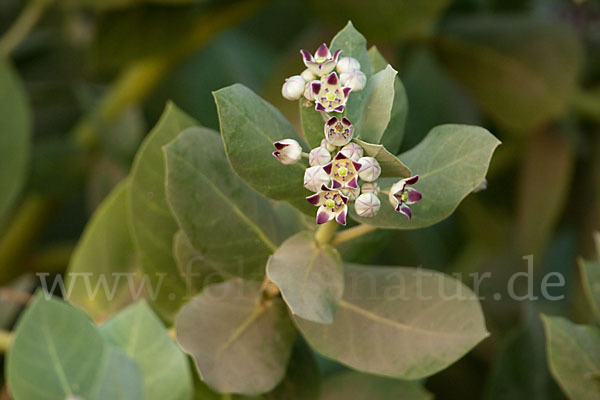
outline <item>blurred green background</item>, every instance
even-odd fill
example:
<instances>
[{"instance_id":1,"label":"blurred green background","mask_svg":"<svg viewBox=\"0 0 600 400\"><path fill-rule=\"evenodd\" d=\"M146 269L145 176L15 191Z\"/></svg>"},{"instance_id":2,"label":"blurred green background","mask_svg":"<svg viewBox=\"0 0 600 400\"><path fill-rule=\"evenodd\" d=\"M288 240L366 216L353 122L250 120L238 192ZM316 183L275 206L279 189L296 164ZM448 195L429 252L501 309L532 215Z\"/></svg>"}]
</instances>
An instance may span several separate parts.
<instances>
[{"instance_id":1,"label":"blurred green background","mask_svg":"<svg viewBox=\"0 0 600 400\"><path fill-rule=\"evenodd\" d=\"M579 323L592 321L583 300L577 265L577 257L594 258L592 234L600 225L600 3L589 0L405 0L253 1L165 0L1 0L0 7L1 59L0 82L17 73L24 86L31 113L14 119L11 101L0 104L0 174L19 176L23 164L23 180L0 190L0 325L8 330L37 283L32 277L37 272L64 273L73 247L92 211L128 172L132 158L145 133L154 125L169 98L208 127L219 128L211 91L241 81L276 106L299 128L297 103L284 100L279 92L286 77L303 71L299 48L312 51L350 21L397 68L408 93L409 111L403 150L416 145L434 125L451 122L483 125L503 142L490 164L487 190L468 197L453 216L438 225L420 231L371 233L369 251L345 249L345 259L392 265L416 265L459 274L472 286L468 273L492 273L479 287L490 337L452 367L428 379L425 386L439 399L555 399L564 398L548 372L539 312L566 316ZM543 275L556 270L566 277L566 285L551 292L563 301L509 301L506 290L510 275L527 269L526 255L533 255L534 291L538 294ZM23 154L7 153L15 132L27 132L31 125L32 141L20 144ZM320 360L324 376L340 369L339 365Z\"/></svg>"}]
</instances>

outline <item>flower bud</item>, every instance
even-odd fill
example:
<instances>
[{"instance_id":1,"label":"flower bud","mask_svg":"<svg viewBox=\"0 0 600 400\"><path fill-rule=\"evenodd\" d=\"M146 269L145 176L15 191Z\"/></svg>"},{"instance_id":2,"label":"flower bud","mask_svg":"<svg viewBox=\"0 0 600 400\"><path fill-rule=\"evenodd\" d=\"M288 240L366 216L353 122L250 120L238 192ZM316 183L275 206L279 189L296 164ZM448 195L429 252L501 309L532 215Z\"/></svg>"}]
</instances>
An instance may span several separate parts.
<instances>
[{"instance_id":1,"label":"flower bud","mask_svg":"<svg viewBox=\"0 0 600 400\"><path fill-rule=\"evenodd\" d=\"M352 92L356 92L360 91L365 87L367 79L365 74L358 70L342 73L340 76L340 81L344 87L348 87L351 88Z\"/></svg>"},{"instance_id":2,"label":"flower bud","mask_svg":"<svg viewBox=\"0 0 600 400\"><path fill-rule=\"evenodd\" d=\"M315 74L309 69L307 68L302 72L300 76L307 82L309 82L316 79L317 78Z\"/></svg>"},{"instance_id":3,"label":"flower bud","mask_svg":"<svg viewBox=\"0 0 600 400\"><path fill-rule=\"evenodd\" d=\"M361 146L355 143L350 143L348 144L342 148L340 152L346 156L346 157L351 159L355 161L358 161L363 155L363 150Z\"/></svg>"},{"instance_id":4,"label":"flower bud","mask_svg":"<svg viewBox=\"0 0 600 400\"><path fill-rule=\"evenodd\" d=\"M362 193L372 193L376 195L380 194L380 188L377 182L366 182L362 184L361 189Z\"/></svg>"},{"instance_id":5,"label":"flower bud","mask_svg":"<svg viewBox=\"0 0 600 400\"><path fill-rule=\"evenodd\" d=\"M323 167L319 166L313 166L306 169L304 177L304 187L309 190L315 192L320 191L323 185L327 185L330 181L329 175L324 171Z\"/></svg>"},{"instance_id":6,"label":"flower bud","mask_svg":"<svg viewBox=\"0 0 600 400\"><path fill-rule=\"evenodd\" d=\"M376 180L380 176L381 172L381 168L379 164L375 158L371 157L361 157L358 161L361 165L359 172L359 177L363 180L367 182L372 182Z\"/></svg>"},{"instance_id":7,"label":"flower bud","mask_svg":"<svg viewBox=\"0 0 600 400\"><path fill-rule=\"evenodd\" d=\"M276 151L272 153L281 163L286 165L293 164L299 161L302 156L302 149L298 142L292 139L285 139L274 143L273 144L276 150Z\"/></svg>"},{"instance_id":8,"label":"flower bud","mask_svg":"<svg viewBox=\"0 0 600 400\"><path fill-rule=\"evenodd\" d=\"M321 166L326 164L331 161L331 155L329 151L324 147L318 147L310 151L309 158L309 162L311 166Z\"/></svg>"},{"instance_id":9,"label":"flower bud","mask_svg":"<svg viewBox=\"0 0 600 400\"><path fill-rule=\"evenodd\" d=\"M315 101L316 97L316 95L312 89L311 90L312 85L311 87L313 81L308 81L305 85L304 92L303 94L305 99L311 101Z\"/></svg>"},{"instance_id":10,"label":"flower bud","mask_svg":"<svg viewBox=\"0 0 600 400\"><path fill-rule=\"evenodd\" d=\"M327 150L331 152L335 150L336 148L336 146L329 143L328 143L326 139L323 139L321 142L321 147L325 147Z\"/></svg>"},{"instance_id":11,"label":"flower bud","mask_svg":"<svg viewBox=\"0 0 600 400\"><path fill-rule=\"evenodd\" d=\"M362 193L356 200L354 206L357 215L361 217L372 218L376 216L381 206L381 202L375 194L371 193Z\"/></svg>"},{"instance_id":12,"label":"flower bud","mask_svg":"<svg viewBox=\"0 0 600 400\"><path fill-rule=\"evenodd\" d=\"M298 100L303 94L305 86L305 82L303 78L299 75L295 75L286 79L286 80L282 87L282 96L289 100Z\"/></svg>"},{"instance_id":13,"label":"flower bud","mask_svg":"<svg viewBox=\"0 0 600 400\"><path fill-rule=\"evenodd\" d=\"M360 70L361 67L359 62L357 59L350 57L343 57L339 59L339 60L336 67L338 73L342 74L356 70Z\"/></svg>"},{"instance_id":14,"label":"flower bud","mask_svg":"<svg viewBox=\"0 0 600 400\"><path fill-rule=\"evenodd\" d=\"M350 188L345 188L340 190L342 194L348 197L349 201L355 201L359 196L362 188L358 187L354 189Z\"/></svg>"}]
</instances>

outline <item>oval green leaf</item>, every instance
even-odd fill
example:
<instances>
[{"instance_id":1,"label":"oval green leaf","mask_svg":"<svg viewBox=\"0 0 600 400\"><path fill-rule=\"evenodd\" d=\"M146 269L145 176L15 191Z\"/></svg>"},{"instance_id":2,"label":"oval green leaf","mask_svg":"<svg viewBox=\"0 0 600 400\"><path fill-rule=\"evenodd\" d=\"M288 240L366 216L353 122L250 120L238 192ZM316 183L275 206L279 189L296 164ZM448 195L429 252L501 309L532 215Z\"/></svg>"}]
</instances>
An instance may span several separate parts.
<instances>
[{"instance_id":1,"label":"oval green leaf","mask_svg":"<svg viewBox=\"0 0 600 400\"><path fill-rule=\"evenodd\" d=\"M423 199L418 203L411 206L412 219L408 220L405 216L395 211L383 195L381 209L375 218L359 218L351 208L351 215L355 220L382 228L399 229L416 229L432 225L441 221L449 216L466 196L474 190L485 178L492 154L500 142L484 128L472 126L447 124L439 126L431 130L425 139L417 146L399 156L411 169L414 174L419 175L419 180L415 187L423 194ZM387 190L398 179L384 178L379 182L382 189Z\"/></svg>"},{"instance_id":2,"label":"oval green leaf","mask_svg":"<svg viewBox=\"0 0 600 400\"><path fill-rule=\"evenodd\" d=\"M334 316L338 303L342 296L344 283L342 261L337 251L328 245L320 245L315 241L313 232L301 232L286 240L269 259L267 266L267 276L280 288L282 296L292 313L310 321L326 324L333 322Z\"/></svg>"},{"instance_id":3,"label":"oval green leaf","mask_svg":"<svg viewBox=\"0 0 600 400\"><path fill-rule=\"evenodd\" d=\"M259 279L264 276L264 267L269 256L277 249L275 215L268 201L250 188L232 171L224 152L222 141L214 131L203 128L189 128L178 136L175 140L165 147L167 166L167 181L166 185L168 202L179 224L195 249L211 263L235 275Z\"/></svg>"},{"instance_id":4,"label":"oval green leaf","mask_svg":"<svg viewBox=\"0 0 600 400\"><path fill-rule=\"evenodd\" d=\"M141 291L132 290L132 286L138 289L141 279L138 260L128 224L128 215L127 198L130 181L126 180L113 189L112 193L105 199L95 212L85 229L81 238L74 252L69 265L65 287L69 289L68 301L82 308L96 321L103 321L118 310L144 295Z\"/></svg>"},{"instance_id":5,"label":"oval green leaf","mask_svg":"<svg viewBox=\"0 0 600 400\"><path fill-rule=\"evenodd\" d=\"M0 223L13 205L22 188L26 177L31 142L31 113L25 91L16 73L6 60L0 57L0 105L0 119L3 131L0 135L0 158L5 168L0 169L0 186L2 190L2 196L0 196Z\"/></svg>"},{"instance_id":6,"label":"oval green leaf","mask_svg":"<svg viewBox=\"0 0 600 400\"><path fill-rule=\"evenodd\" d=\"M546 336L547 355L550 371L566 395L571 399L600 399L600 330L595 327L583 325L576 325L561 317L551 317L542 315Z\"/></svg>"},{"instance_id":7,"label":"oval green leaf","mask_svg":"<svg viewBox=\"0 0 600 400\"><path fill-rule=\"evenodd\" d=\"M303 145L303 141L298 135L293 127L277 109L240 83L213 92L219 116L220 128L229 161L237 174L255 190L272 199L286 201L309 215L315 213L311 206L306 202L305 197L311 193L303 187L303 180L305 168L303 164L283 165L272 155L274 150L273 143L283 139L293 139Z\"/></svg>"},{"instance_id":8,"label":"oval green leaf","mask_svg":"<svg viewBox=\"0 0 600 400\"><path fill-rule=\"evenodd\" d=\"M172 252L173 238L179 228L167 204L165 188L165 163L161 148L175 138L180 132L189 127L197 125L197 122L177 108L174 104L169 103L159 121L144 141L135 158L131 173L129 207L131 229L136 247L140 254L142 267L154 289L161 285L152 304L164 319L171 321L185 298L185 285L178 271Z\"/></svg>"},{"instance_id":9,"label":"oval green leaf","mask_svg":"<svg viewBox=\"0 0 600 400\"><path fill-rule=\"evenodd\" d=\"M177 317L176 326L177 339L183 349L193 357L204 382L216 390L223 393L260 394L272 390L284 377L296 335L295 329L288 317L284 303L277 298L267 302L261 302L260 283L236 279L210 286L183 307Z\"/></svg>"},{"instance_id":10,"label":"oval green leaf","mask_svg":"<svg viewBox=\"0 0 600 400\"><path fill-rule=\"evenodd\" d=\"M397 157L387 150L383 145L377 144L371 144L359 139L355 139L353 140L363 148L365 155L376 158L381 167L381 177L383 178L387 177L406 178L410 177L412 174L409 168Z\"/></svg>"},{"instance_id":11,"label":"oval green leaf","mask_svg":"<svg viewBox=\"0 0 600 400\"><path fill-rule=\"evenodd\" d=\"M186 357L173 340L162 323L143 300L124 309L100 327L100 331L107 341L121 348L135 361L141 370L144 381L145 400L188 400L192 398L193 388L190 366Z\"/></svg>"},{"instance_id":12,"label":"oval green leaf","mask_svg":"<svg viewBox=\"0 0 600 400\"><path fill-rule=\"evenodd\" d=\"M434 374L456 361L488 335L486 331L481 307L474 293L459 281L438 272L416 268L345 265L345 290L332 324L324 325L293 317L296 325L312 347L323 355L363 372L410 380L422 378Z\"/></svg>"},{"instance_id":13,"label":"oval green leaf","mask_svg":"<svg viewBox=\"0 0 600 400\"><path fill-rule=\"evenodd\" d=\"M12 397L19 399L38 399L61 400L72 397L79 397L92 400L104 400L108 398L125 398L133 400L143 400L143 388L140 372L135 362L120 349L106 343L90 319L81 311L60 300L46 298L41 290L18 321L15 331L15 338L8 350L6 363L7 377Z\"/></svg>"}]
</instances>

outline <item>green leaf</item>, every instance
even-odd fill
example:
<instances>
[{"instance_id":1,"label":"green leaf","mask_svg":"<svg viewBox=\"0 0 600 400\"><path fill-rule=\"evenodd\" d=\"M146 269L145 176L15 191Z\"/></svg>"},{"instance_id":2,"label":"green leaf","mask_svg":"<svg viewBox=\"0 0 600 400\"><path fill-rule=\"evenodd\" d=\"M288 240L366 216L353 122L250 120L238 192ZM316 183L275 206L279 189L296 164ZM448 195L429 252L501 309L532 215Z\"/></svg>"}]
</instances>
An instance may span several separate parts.
<instances>
[{"instance_id":1,"label":"green leaf","mask_svg":"<svg viewBox=\"0 0 600 400\"><path fill-rule=\"evenodd\" d=\"M321 400L344 400L348 399L359 400L385 400L389 399L404 400L433 400L432 394L426 391L419 383L392 379L369 375L349 371L337 374L325 381Z\"/></svg>"},{"instance_id":2,"label":"green leaf","mask_svg":"<svg viewBox=\"0 0 600 400\"><path fill-rule=\"evenodd\" d=\"M161 147L171 141L184 129L197 125L197 122L178 109L174 104L169 102L160 120L144 141L134 160L131 174L129 204L130 222L135 245L140 254L142 267L154 289L160 284L156 299L152 304L164 320L172 320L181 305L186 292L184 283L178 271L177 266L172 254L172 246L173 238L179 228L167 204L165 188L165 164ZM166 273L166 277L158 275Z\"/></svg>"},{"instance_id":3,"label":"green leaf","mask_svg":"<svg viewBox=\"0 0 600 400\"><path fill-rule=\"evenodd\" d=\"M457 280L437 272L418 268L362 266L345 265L345 291L337 310L333 324L325 325L294 317L296 325L312 347L322 354L360 371L408 380L417 379L434 374L457 360L487 336L480 304L473 292Z\"/></svg>"},{"instance_id":4,"label":"green leaf","mask_svg":"<svg viewBox=\"0 0 600 400\"><path fill-rule=\"evenodd\" d=\"M230 278L234 276L208 262L208 260L194 248L186 234L181 230L174 236L173 249L174 257L177 263L178 269L186 284L187 296L190 297L199 292L208 284L217 283L221 282L224 277Z\"/></svg>"},{"instance_id":5,"label":"green leaf","mask_svg":"<svg viewBox=\"0 0 600 400\"><path fill-rule=\"evenodd\" d=\"M143 390L141 377L138 367L123 351L106 343L90 319L81 311L62 301L54 299L46 300L43 294L40 290L18 321L15 331L15 338L8 350L6 363L7 377L12 397L19 399L48 399L64 400L72 395L91 400L103 400L108 398L143 399Z\"/></svg>"},{"instance_id":6,"label":"green leaf","mask_svg":"<svg viewBox=\"0 0 600 400\"><path fill-rule=\"evenodd\" d=\"M595 327L583 325L576 325L561 317L551 317L542 315L546 336L547 353L550 371L566 395L572 399L600 399L600 330Z\"/></svg>"},{"instance_id":7,"label":"green leaf","mask_svg":"<svg viewBox=\"0 0 600 400\"><path fill-rule=\"evenodd\" d=\"M280 288L282 296L292 313L310 321L327 324L332 322L338 303L342 296L344 283L342 261L337 251L328 245L320 245L315 241L313 232L301 232L286 240L269 259L267 266L267 276Z\"/></svg>"},{"instance_id":8,"label":"green leaf","mask_svg":"<svg viewBox=\"0 0 600 400\"><path fill-rule=\"evenodd\" d=\"M370 62L367 50L367 42L364 36L356 30L350 20L345 27L332 39L330 47L331 51L342 50L341 57L352 57L357 59L361 66L361 71L366 74L369 83L372 74L370 67ZM366 91L352 93L348 99L345 112L347 117L354 123L359 120L363 111L364 100Z\"/></svg>"},{"instance_id":9,"label":"green leaf","mask_svg":"<svg viewBox=\"0 0 600 400\"><path fill-rule=\"evenodd\" d=\"M221 139L214 131L204 128L189 128L183 132L172 142L164 148L167 162L167 198L177 220L193 246L201 254L212 264L232 274L252 278L262 278L264 274L264 267L269 256L277 249L275 215L268 201L250 188L232 171L225 155Z\"/></svg>"},{"instance_id":10,"label":"green leaf","mask_svg":"<svg viewBox=\"0 0 600 400\"><path fill-rule=\"evenodd\" d=\"M320 111L315 110L315 106L313 102L308 101L302 98L299 102L301 124L304 136L311 149L320 146L322 141L325 137L324 132L325 121Z\"/></svg>"},{"instance_id":11,"label":"green leaf","mask_svg":"<svg viewBox=\"0 0 600 400\"><path fill-rule=\"evenodd\" d=\"M126 180L113 189L112 193L106 198L96 211L86 227L70 261L65 286L70 289L69 301L82 308L96 321L103 321L111 315L144 294L135 294L130 285L138 287L140 279L139 265L128 224L128 216L127 199L130 182Z\"/></svg>"},{"instance_id":12,"label":"green leaf","mask_svg":"<svg viewBox=\"0 0 600 400\"><path fill-rule=\"evenodd\" d=\"M352 217L358 221L381 228L402 229L416 229L432 225L448 217L465 197L475 189L485 178L490 160L493 152L500 142L486 130L480 127L448 124L435 127L421 143L409 151L398 156L411 168L413 173L419 175L419 180L415 187L423 194L423 199L418 203L411 206L413 216L411 220L394 210L385 197L382 201L382 206L377 216L373 218L360 218L351 210ZM388 189L398 179L384 178L379 182L383 190Z\"/></svg>"},{"instance_id":13,"label":"green leaf","mask_svg":"<svg viewBox=\"0 0 600 400\"><path fill-rule=\"evenodd\" d=\"M393 103L390 115L390 119L379 141L383 145L395 154L399 151L405 132L405 127L409 109L408 104L408 100L405 88L400 78L397 75L394 80L394 92ZM386 68L388 63L379 52L374 45L367 51L371 62L372 73L376 73Z\"/></svg>"},{"instance_id":14,"label":"green leaf","mask_svg":"<svg viewBox=\"0 0 600 400\"><path fill-rule=\"evenodd\" d=\"M369 79L372 74L369 56L367 50L367 43L366 39L354 26L351 21L348 21L344 28L337 33L332 40L330 45L330 49L333 53L338 50L342 50L340 57L352 57L358 60L361 66L361 70Z\"/></svg>"},{"instance_id":15,"label":"green leaf","mask_svg":"<svg viewBox=\"0 0 600 400\"><path fill-rule=\"evenodd\" d=\"M461 18L456 18L444 26L442 35L436 43L437 54L444 65L472 94L486 111L496 122L517 133L527 133L554 119L563 115L575 90L579 71L582 61L582 46L572 28L559 22L525 16L504 15Z\"/></svg>"},{"instance_id":16,"label":"green leaf","mask_svg":"<svg viewBox=\"0 0 600 400\"><path fill-rule=\"evenodd\" d=\"M7 61L0 57L0 105L0 116L3 131L0 135L0 158L5 168L0 169L0 185L2 192L0 199L0 224L13 205L23 186L26 176L31 144L31 113L25 91L15 70L9 65Z\"/></svg>"},{"instance_id":17,"label":"green leaf","mask_svg":"<svg viewBox=\"0 0 600 400\"><path fill-rule=\"evenodd\" d=\"M362 97L360 117L355 120L350 119L355 125L360 138L368 142L379 143L390 121L394 97L394 86L397 73L389 64L385 69L374 74L368 81L364 89L360 92Z\"/></svg>"},{"instance_id":18,"label":"green leaf","mask_svg":"<svg viewBox=\"0 0 600 400\"><path fill-rule=\"evenodd\" d=\"M363 148L365 155L376 158L381 167L381 177L383 178L387 177L406 178L411 176L412 174L409 168L397 157L388 151L383 145L377 144L371 144L359 139L355 139L353 140Z\"/></svg>"},{"instance_id":19,"label":"green leaf","mask_svg":"<svg viewBox=\"0 0 600 400\"><path fill-rule=\"evenodd\" d=\"M120 399L124 400L145 399L143 381L139 367L121 348L115 346L105 345L105 355L99 370L98 376L89 396L84 398L103 400L106 399ZM41 397L45 399L48 397Z\"/></svg>"},{"instance_id":20,"label":"green leaf","mask_svg":"<svg viewBox=\"0 0 600 400\"><path fill-rule=\"evenodd\" d=\"M290 165L283 165L272 155L274 142L287 138L297 140L302 146L302 141L292 126L278 110L243 85L237 84L213 92L219 115L220 128L229 161L237 174L255 190L273 199L286 201L309 215L315 214L313 208L304 198L310 193L303 187L303 179L305 168L301 163Z\"/></svg>"},{"instance_id":21,"label":"green leaf","mask_svg":"<svg viewBox=\"0 0 600 400\"><path fill-rule=\"evenodd\" d=\"M294 346L285 377L274 390L262 396L263 400L319 400L321 385L321 378L319 368L310 348L304 341L297 340Z\"/></svg>"},{"instance_id":22,"label":"green leaf","mask_svg":"<svg viewBox=\"0 0 600 400\"><path fill-rule=\"evenodd\" d=\"M107 341L122 348L139 365L144 381L145 400L182 400L191 398L193 390L192 377L187 358L172 339L162 323L155 315L145 302L141 301L123 310L101 326L100 331Z\"/></svg>"},{"instance_id":23,"label":"green leaf","mask_svg":"<svg viewBox=\"0 0 600 400\"><path fill-rule=\"evenodd\" d=\"M177 339L183 349L193 356L202 377L207 384L218 391L226 393L259 394L272 390L283 378L296 335L295 330L288 317L284 303L276 298L265 302L261 300L260 284L236 279L208 287L191 301L182 307L176 321Z\"/></svg>"}]
</instances>

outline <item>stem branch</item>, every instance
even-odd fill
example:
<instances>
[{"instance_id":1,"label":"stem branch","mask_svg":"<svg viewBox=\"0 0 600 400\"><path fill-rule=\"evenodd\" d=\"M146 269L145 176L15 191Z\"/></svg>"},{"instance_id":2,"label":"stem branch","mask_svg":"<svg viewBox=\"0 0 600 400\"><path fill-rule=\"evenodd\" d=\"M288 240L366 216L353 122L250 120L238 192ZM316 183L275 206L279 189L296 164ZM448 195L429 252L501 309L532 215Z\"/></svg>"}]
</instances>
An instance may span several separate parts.
<instances>
[{"instance_id":1,"label":"stem branch","mask_svg":"<svg viewBox=\"0 0 600 400\"><path fill-rule=\"evenodd\" d=\"M338 227L337 221L332 220L320 226L315 233L315 239L318 244L322 245L330 243Z\"/></svg>"},{"instance_id":2,"label":"stem branch","mask_svg":"<svg viewBox=\"0 0 600 400\"><path fill-rule=\"evenodd\" d=\"M354 239L371 232L377 229L377 227L370 225L363 224L350 228L340 232L335 236L331 242L332 245L343 243Z\"/></svg>"},{"instance_id":3,"label":"stem branch","mask_svg":"<svg viewBox=\"0 0 600 400\"><path fill-rule=\"evenodd\" d=\"M30 0L22 12L13 24L0 39L0 53L5 56L10 55L25 38L36 24L46 9L52 2L52 0Z\"/></svg>"}]
</instances>

